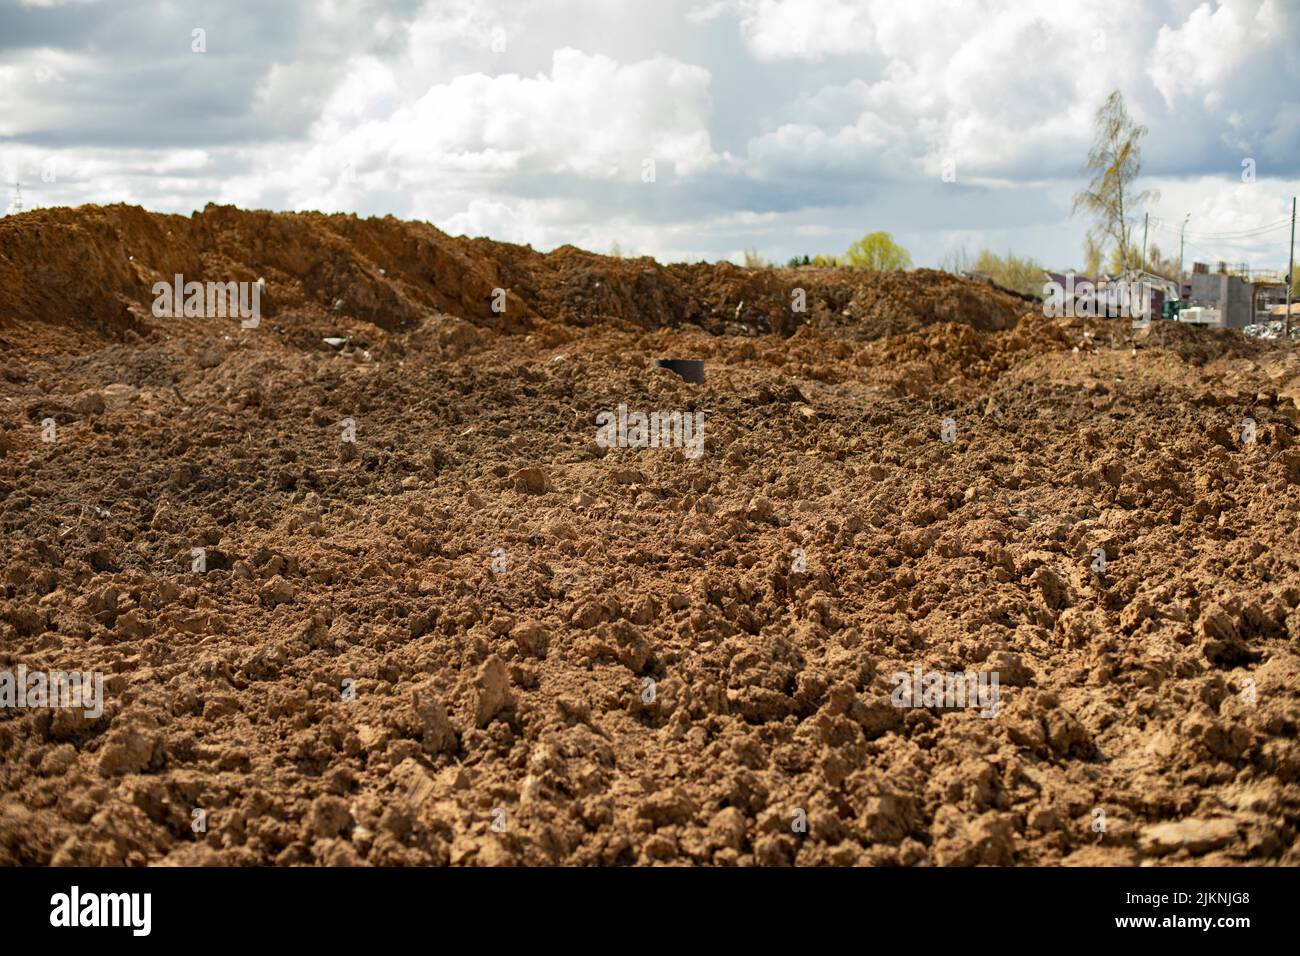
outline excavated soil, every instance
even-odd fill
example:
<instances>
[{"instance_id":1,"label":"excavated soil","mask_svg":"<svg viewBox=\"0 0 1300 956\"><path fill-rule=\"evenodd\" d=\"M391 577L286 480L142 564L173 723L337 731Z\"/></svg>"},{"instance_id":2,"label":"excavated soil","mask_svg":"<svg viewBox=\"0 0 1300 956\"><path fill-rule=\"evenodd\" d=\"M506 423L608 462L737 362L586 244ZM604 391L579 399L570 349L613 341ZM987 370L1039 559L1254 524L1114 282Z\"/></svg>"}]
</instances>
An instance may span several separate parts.
<instances>
[{"instance_id":1,"label":"excavated soil","mask_svg":"<svg viewBox=\"0 0 1300 956\"><path fill-rule=\"evenodd\" d=\"M43 864L1300 864L1300 446L1300 353L1296 346L1176 325L1042 318L1024 301L948 275L674 265L450 238L424 223L209 209L188 219L120 207L36 211L0 220L0 671L103 671L104 710L0 708L0 863ZM178 273L204 281L266 281L262 321L153 317L151 285ZM704 413L704 451L599 447L595 416L618 408ZM997 672L998 709L893 705L893 673ZM656 358L704 358L704 386L653 367Z\"/></svg>"}]
</instances>

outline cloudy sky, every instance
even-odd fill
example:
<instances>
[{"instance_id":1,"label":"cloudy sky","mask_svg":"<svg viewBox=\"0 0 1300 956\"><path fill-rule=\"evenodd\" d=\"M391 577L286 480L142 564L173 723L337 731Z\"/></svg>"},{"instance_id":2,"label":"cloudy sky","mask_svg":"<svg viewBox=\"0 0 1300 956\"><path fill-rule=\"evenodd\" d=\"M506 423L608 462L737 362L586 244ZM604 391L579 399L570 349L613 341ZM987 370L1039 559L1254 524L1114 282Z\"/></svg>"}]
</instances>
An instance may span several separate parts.
<instances>
[{"instance_id":1,"label":"cloudy sky","mask_svg":"<svg viewBox=\"0 0 1300 956\"><path fill-rule=\"evenodd\" d=\"M20 178L27 206L123 202L184 214L214 202L283 210L315 209L425 219L454 234L484 235L548 249L564 243L673 260L737 258L746 247L780 262L795 254L838 253L867 231L890 230L920 265L937 265L954 249L1014 251L1055 267L1081 266L1085 221L1069 216L1097 107L1117 87L1150 133L1144 144L1144 186L1157 190L1149 241L1176 255L1178 226L1189 212L1187 259L1247 261L1255 268L1285 267L1291 198L1300 186L1300 0L346 0L0 0L0 165L6 201Z\"/></svg>"}]
</instances>

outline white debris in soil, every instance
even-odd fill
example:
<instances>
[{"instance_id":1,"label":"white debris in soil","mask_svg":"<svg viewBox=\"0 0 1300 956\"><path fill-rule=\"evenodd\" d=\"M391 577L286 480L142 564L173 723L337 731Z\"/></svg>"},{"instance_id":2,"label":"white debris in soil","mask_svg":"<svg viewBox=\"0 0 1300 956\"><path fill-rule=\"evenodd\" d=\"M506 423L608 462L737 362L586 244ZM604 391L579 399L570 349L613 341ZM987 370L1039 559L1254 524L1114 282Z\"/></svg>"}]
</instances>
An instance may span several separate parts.
<instances>
[{"instance_id":1,"label":"white debris in soil","mask_svg":"<svg viewBox=\"0 0 1300 956\"><path fill-rule=\"evenodd\" d=\"M1250 336L1268 340L1280 340L1283 335L1283 321L1279 319L1250 324L1242 328L1243 333ZM1292 322L1289 339L1300 339L1300 318Z\"/></svg>"}]
</instances>

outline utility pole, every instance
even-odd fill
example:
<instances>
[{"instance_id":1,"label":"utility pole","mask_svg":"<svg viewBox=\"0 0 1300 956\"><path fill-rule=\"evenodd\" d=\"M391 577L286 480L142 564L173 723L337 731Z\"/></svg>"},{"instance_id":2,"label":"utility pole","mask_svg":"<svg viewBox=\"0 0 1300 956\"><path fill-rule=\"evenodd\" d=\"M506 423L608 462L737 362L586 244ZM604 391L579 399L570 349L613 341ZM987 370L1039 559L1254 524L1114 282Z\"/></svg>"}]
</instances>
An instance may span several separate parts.
<instances>
[{"instance_id":1,"label":"utility pole","mask_svg":"<svg viewBox=\"0 0 1300 956\"><path fill-rule=\"evenodd\" d=\"M21 182L15 182L15 197L11 204L11 209L14 214L21 213L24 209L21 193Z\"/></svg>"},{"instance_id":2,"label":"utility pole","mask_svg":"<svg viewBox=\"0 0 1300 956\"><path fill-rule=\"evenodd\" d=\"M1180 240L1179 273L1178 277L1179 285L1179 298L1182 299L1182 285L1184 277L1183 265L1184 261L1184 238L1185 228L1190 218L1190 212L1185 217L1184 221L1180 229Z\"/></svg>"},{"instance_id":3,"label":"utility pole","mask_svg":"<svg viewBox=\"0 0 1300 956\"><path fill-rule=\"evenodd\" d=\"M1291 306L1293 294L1293 286L1295 270L1295 237L1296 215L1296 197L1293 196L1293 205L1291 221L1291 234L1290 253L1287 280L1286 310L1284 317L1283 333L1284 341L1289 340L1291 323Z\"/></svg>"},{"instance_id":4,"label":"utility pole","mask_svg":"<svg viewBox=\"0 0 1300 956\"><path fill-rule=\"evenodd\" d=\"M1149 213L1144 213L1144 225L1143 238L1140 268L1142 272L1146 272L1146 257L1148 229Z\"/></svg>"}]
</instances>

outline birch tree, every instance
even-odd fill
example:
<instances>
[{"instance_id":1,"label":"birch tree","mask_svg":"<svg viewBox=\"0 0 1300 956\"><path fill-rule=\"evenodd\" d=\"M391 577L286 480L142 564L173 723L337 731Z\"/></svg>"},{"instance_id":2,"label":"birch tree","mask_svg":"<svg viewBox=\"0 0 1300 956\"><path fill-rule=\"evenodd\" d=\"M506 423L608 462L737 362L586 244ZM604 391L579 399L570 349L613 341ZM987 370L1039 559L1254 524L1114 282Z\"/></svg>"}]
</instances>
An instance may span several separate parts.
<instances>
[{"instance_id":1,"label":"birch tree","mask_svg":"<svg viewBox=\"0 0 1300 956\"><path fill-rule=\"evenodd\" d=\"M1094 224L1088 237L1098 250L1113 245L1118 253L1121 268L1129 266L1130 228L1142 206L1158 197L1151 191L1136 191L1135 182L1141 171L1141 140L1148 128L1137 123L1128 115L1121 92L1113 91L1095 115L1095 139L1083 171L1089 178L1088 186L1074 195L1073 212L1083 211L1093 217Z\"/></svg>"}]
</instances>

